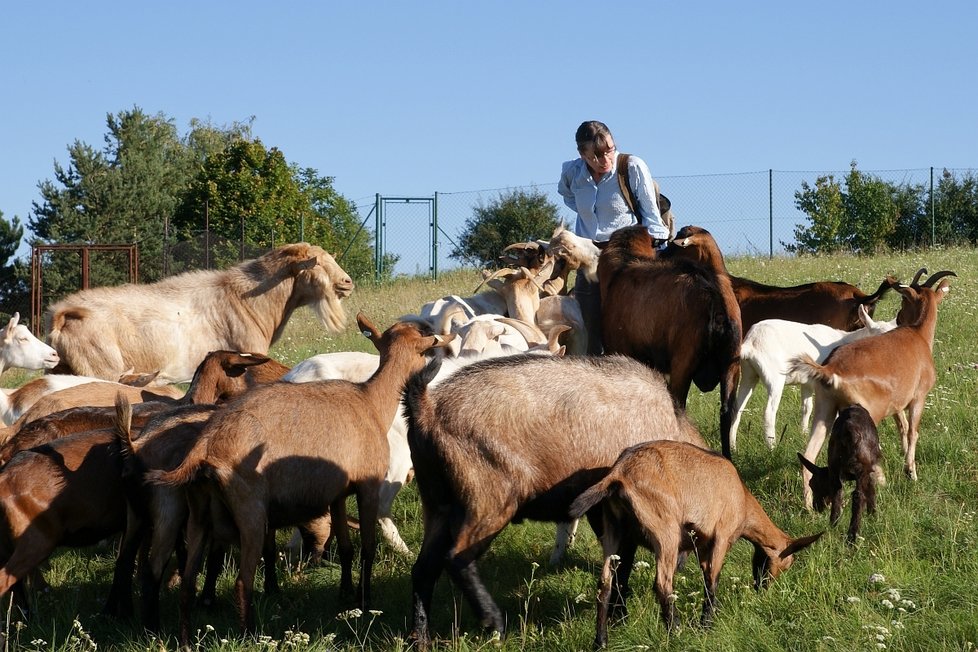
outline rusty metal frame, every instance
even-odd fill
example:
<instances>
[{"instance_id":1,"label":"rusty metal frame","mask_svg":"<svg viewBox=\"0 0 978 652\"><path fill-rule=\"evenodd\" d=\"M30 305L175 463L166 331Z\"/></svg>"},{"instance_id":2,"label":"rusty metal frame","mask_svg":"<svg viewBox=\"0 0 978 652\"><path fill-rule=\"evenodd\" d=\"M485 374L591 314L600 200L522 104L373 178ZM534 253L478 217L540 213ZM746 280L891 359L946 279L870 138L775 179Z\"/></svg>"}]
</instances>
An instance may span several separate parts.
<instances>
[{"instance_id":1,"label":"rusty metal frame","mask_svg":"<svg viewBox=\"0 0 978 652\"><path fill-rule=\"evenodd\" d=\"M31 328L35 336L41 337L42 328L43 296L42 287L43 267L41 263L42 255L47 252L64 251L81 252L81 265L82 289L89 289L90 251L129 251L129 272L130 282L134 283L138 282L138 248L137 244L113 245L40 244L32 246L31 269L31 297L32 311Z\"/></svg>"}]
</instances>

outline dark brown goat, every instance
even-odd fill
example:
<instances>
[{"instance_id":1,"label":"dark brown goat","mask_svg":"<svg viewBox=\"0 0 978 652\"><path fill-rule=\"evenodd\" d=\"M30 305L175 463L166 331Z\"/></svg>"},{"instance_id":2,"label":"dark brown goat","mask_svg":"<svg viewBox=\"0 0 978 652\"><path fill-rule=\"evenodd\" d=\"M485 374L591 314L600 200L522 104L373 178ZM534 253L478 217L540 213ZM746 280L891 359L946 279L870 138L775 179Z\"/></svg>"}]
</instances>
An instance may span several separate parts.
<instances>
[{"instance_id":1,"label":"dark brown goat","mask_svg":"<svg viewBox=\"0 0 978 652\"><path fill-rule=\"evenodd\" d=\"M430 642L429 623L434 586L444 569L468 600L482 625L503 633L505 618L480 579L476 563L507 524L527 519L569 522L568 508L577 495L605 475L624 447L652 439L675 439L706 447L704 440L670 396L661 374L630 358L619 356L550 358L522 355L484 361L462 368L431 389L425 388L438 369L427 368L409 381L405 394L409 426L408 439L425 516L423 544L412 572L414 611L413 637L422 648ZM627 591L628 577L620 582Z\"/></svg>"},{"instance_id":2,"label":"dark brown goat","mask_svg":"<svg viewBox=\"0 0 978 652\"><path fill-rule=\"evenodd\" d=\"M892 286L891 280L884 280L874 294L868 296L857 287L844 282L821 281L786 287L766 285L752 280L728 274L741 311L742 331L745 335L755 323L765 319L780 319L805 323L821 323L841 330L852 331L862 326L858 312L859 306L865 306L871 317L877 303ZM700 226L685 226L680 230L661 256L665 258L687 258L698 260L727 273L723 257L712 235Z\"/></svg>"},{"instance_id":3,"label":"dark brown goat","mask_svg":"<svg viewBox=\"0 0 978 652\"><path fill-rule=\"evenodd\" d=\"M268 533L277 528L299 525L329 512L336 531L341 562L341 592L352 592L353 549L346 526L346 496L356 493L361 525L360 603L370 604L370 576L374 558L379 490L390 464L387 432L399 408L402 388L409 375L423 368L428 350L446 346L453 338L435 335L419 322L398 322L381 334L362 313L357 322L380 352L380 368L365 384L334 380L295 384L279 383L258 387L236 399L211 417L199 439L180 466L169 472L149 472L149 481L177 486L194 482L202 490L218 496L239 528L240 562L236 583L241 629L253 631L252 595L255 573ZM181 585L181 644L188 644L191 636L190 617L195 582L209 525L215 521L192 504L187 529L188 557Z\"/></svg>"},{"instance_id":4,"label":"dark brown goat","mask_svg":"<svg viewBox=\"0 0 978 652\"><path fill-rule=\"evenodd\" d=\"M752 568L756 589L762 588L767 580L776 578L793 564L795 553L812 544L822 533L794 540L776 526L744 484L733 465L717 454L681 442L655 441L637 445L625 450L605 478L579 496L571 506L571 514L579 517L596 506L602 518L603 531L600 536L604 557L599 589L595 648L607 644L607 621L612 588L612 555L622 558L616 574L628 573L638 544L654 551L656 558L656 593L666 627L671 630L675 624L673 573L681 566L680 555L695 550L702 569L705 593L701 623L710 626L716 606L716 591L725 556L732 545L742 537L754 545ZM624 593L619 591L619 611L625 612Z\"/></svg>"},{"instance_id":5,"label":"dark brown goat","mask_svg":"<svg viewBox=\"0 0 978 652\"><path fill-rule=\"evenodd\" d=\"M18 584L59 546L88 546L123 531L126 521L126 502L121 477L121 457L116 435L111 429L80 433L16 454L0 473L0 494L5 498L0 504L1 525L0 531L0 597ZM106 612L124 614L132 608L122 599L131 594L132 566L127 569L117 567L112 589L106 605Z\"/></svg>"},{"instance_id":6,"label":"dark brown goat","mask_svg":"<svg viewBox=\"0 0 978 652\"><path fill-rule=\"evenodd\" d=\"M720 428L723 456L730 458L729 433L740 369L739 354L742 334L739 309L728 278L701 264L685 259L657 260L648 231L639 225L616 230L602 250L597 264L601 298L603 344L606 352L628 355L669 376L669 390L679 406L685 408L688 393L692 383L705 392L720 386Z\"/></svg>"},{"instance_id":7,"label":"dark brown goat","mask_svg":"<svg viewBox=\"0 0 978 652\"><path fill-rule=\"evenodd\" d=\"M833 425L828 445L828 467L821 467L809 461L802 453L797 453L801 464L812 473L809 485L813 494L814 507L820 512L831 503L830 524L834 526L841 515L843 495L843 482L855 481L852 497L852 513L847 538L849 544L855 543L860 528L863 511L874 514L876 506L876 488L886 483L881 464L881 451L876 424L866 409L859 405L852 405L840 411Z\"/></svg>"}]
</instances>

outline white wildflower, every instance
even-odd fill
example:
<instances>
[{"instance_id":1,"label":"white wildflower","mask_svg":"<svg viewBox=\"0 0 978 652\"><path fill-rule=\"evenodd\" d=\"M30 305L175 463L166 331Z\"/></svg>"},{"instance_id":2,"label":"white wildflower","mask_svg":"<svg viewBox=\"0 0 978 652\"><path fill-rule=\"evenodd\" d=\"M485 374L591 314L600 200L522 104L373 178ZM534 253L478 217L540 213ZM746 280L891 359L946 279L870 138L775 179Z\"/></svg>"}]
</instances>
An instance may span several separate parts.
<instances>
[{"instance_id":1,"label":"white wildflower","mask_svg":"<svg viewBox=\"0 0 978 652\"><path fill-rule=\"evenodd\" d=\"M890 609L894 608L894 604L889 600L884 598L881 602L882 605L887 608Z\"/></svg>"},{"instance_id":2,"label":"white wildflower","mask_svg":"<svg viewBox=\"0 0 978 652\"><path fill-rule=\"evenodd\" d=\"M847 596L847 601L851 604L855 604L860 602L860 598L856 596L849 596L848 598Z\"/></svg>"},{"instance_id":3,"label":"white wildflower","mask_svg":"<svg viewBox=\"0 0 978 652\"><path fill-rule=\"evenodd\" d=\"M646 569L651 567L651 565L647 562L643 560L640 560L633 565L637 569Z\"/></svg>"},{"instance_id":4,"label":"white wildflower","mask_svg":"<svg viewBox=\"0 0 978 652\"><path fill-rule=\"evenodd\" d=\"M901 597L899 591L894 588L889 588L886 593L890 600L896 601L900 601Z\"/></svg>"},{"instance_id":5,"label":"white wildflower","mask_svg":"<svg viewBox=\"0 0 978 652\"><path fill-rule=\"evenodd\" d=\"M887 580L884 575L880 573L873 573L869 578L869 584L879 584L883 583Z\"/></svg>"}]
</instances>

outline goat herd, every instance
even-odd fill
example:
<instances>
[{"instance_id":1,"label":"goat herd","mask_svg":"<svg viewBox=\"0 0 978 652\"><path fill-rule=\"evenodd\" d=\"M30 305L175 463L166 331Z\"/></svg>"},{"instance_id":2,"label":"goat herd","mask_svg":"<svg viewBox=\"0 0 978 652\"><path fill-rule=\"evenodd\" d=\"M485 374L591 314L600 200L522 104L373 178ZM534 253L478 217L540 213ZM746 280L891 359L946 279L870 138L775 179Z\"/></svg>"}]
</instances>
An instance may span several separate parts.
<instances>
[{"instance_id":1,"label":"goat herd","mask_svg":"<svg viewBox=\"0 0 978 652\"><path fill-rule=\"evenodd\" d=\"M559 227L549 241L513 244L502 255L505 267L485 279L489 291L434 300L382 332L362 313L356 323L380 353L319 354L289 369L265 355L297 307L310 305L331 332L345 327L344 299L354 284L332 257L315 245L290 244L228 270L186 273L157 283L85 290L49 307L50 347L32 336L15 315L4 331L1 365L54 371L0 395L4 429L0 442L2 512L0 590L28 608L27 587L44 586L38 566L59 546L84 546L123 533L106 613L130 616L137 555L143 623L152 631L160 629L159 596L172 555L180 559L180 642L190 644L194 601L214 599L216 579L228 545L241 548L235 589L243 632L255 631L252 593L258 563L265 559L265 591L275 589L275 530L292 527L315 556L335 536L341 569L340 589L369 606L377 529L399 552L409 552L390 516L393 499L413 469L424 513L424 540L412 570L413 640L427 647L434 586L445 569L485 626L502 634L506 619L481 580L476 563L508 522L526 519L561 521L552 559L558 561L583 515L601 540L604 558L599 584L596 647L606 645L609 612L623 613L637 546L649 547L657 561L655 589L666 627L674 627L673 576L691 551L700 559L706 589L701 622L711 623L720 570L731 543L744 537L752 543L755 588L778 575L821 534L792 539L770 520L730 463L742 410L758 380L768 389L763 429L769 446L775 445L775 417L784 384L802 385L804 431L815 417L802 465L805 505L821 509L830 502L832 524L840 517L843 481L856 480L848 539L854 542L863 510L874 511L876 485L883 481L876 424L893 414L902 438L906 473L916 480L915 449L924 400L936 379L932 355L938 305L949 290L949 270L903 284L888 276L871 296L841 281L775 288L729 274L714 239L703 228L686 227L658 254L643 227L626 227L598 245ZM604 356L585 356L587 338L580 308L567 291L571 270L600 283ZM719 386L722 456L712 452L684 411L693 384L707 392ZM360 525L360 580L355 586L346 499L356 496ZM902 306L892 322L874 321L874 305L890 289L901 294ZM828 467L814 464L828 432ZM196 578L203 567L206 575L199 598Z\"/></svg>"}]
</instances>

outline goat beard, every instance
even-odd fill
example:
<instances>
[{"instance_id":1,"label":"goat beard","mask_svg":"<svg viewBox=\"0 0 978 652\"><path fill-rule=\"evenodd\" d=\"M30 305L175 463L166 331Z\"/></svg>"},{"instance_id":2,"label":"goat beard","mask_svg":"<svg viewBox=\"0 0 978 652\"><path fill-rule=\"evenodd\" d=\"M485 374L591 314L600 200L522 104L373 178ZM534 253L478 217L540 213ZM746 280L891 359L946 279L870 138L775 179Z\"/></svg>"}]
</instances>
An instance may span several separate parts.
<instances>
[{"instance_id":1,"label":"goat beard","mask_svg":"<svg viewBox=\"0 0 978 652\"><path fill-rule=\"evenodd\" d=\"M317 301L313 302L310 306L326 329L333 334L337 334L343 331L347 322L347 317L343 306L340 299L332 292L327 292Z\"/></svg>"}]
</instances>

